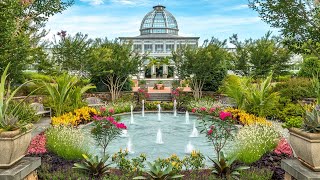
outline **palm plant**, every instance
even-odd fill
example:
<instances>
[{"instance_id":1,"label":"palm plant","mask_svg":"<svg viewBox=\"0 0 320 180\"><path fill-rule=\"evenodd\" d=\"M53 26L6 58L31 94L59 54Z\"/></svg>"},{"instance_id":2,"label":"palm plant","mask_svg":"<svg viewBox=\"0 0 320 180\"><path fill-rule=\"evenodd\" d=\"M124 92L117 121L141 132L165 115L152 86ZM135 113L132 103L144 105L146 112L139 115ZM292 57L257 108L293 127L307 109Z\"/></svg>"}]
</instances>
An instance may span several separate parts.
<instances>
[{"instance_id":1,"label":"palm plant","mask_svg":"<svg viewBox=\"0 0 320 180\"><path fill-rule=\"evenodd\" d=\"M175 179L181 178L185 175L180 175L174 174L173 169L173 167L171 163L167 164L167 166L162 168L160 162L156 162L153 164L149 162L147 162L147 163L149 167L151 169L145 172L152 178L150 179L158 180ZM139 176L132 179L149 179L143 176Z\"/></svg>"},{"instance_id":2,"label":"palm plant","mask_svg":"<svg viewBox=\"0 0 320 180\"><path fill-rule=\"evenodd\" d=\"M97 157L99 156L89 157L87 155L83 154L84 161L83 165L82 163L75 163L73 168L82 171L86 172L90 174L95 177L99 178L110 173L109 169L109 165L111 165L111 163L107 164L106 163L110 156L108 155L107 155L102 158Z\"/></svg>"},{"instance_id":3,"label":"palm plant","mask_svg":"<svg viewBox=\"0 0 320 180\"><path fill-rule=\"evenodd\" d=\"M230 76L225 80L224 84L223 89L224 87L224 92L226 95L234 100L238 109L243 109L245 104L246 97L246 93L248 85L249 84L251 79L247 78L241 78L237 76Z\"/></svg>"},{"instance_id":4,"label":"palm plant","mask_svg":"<svg viewBox=\"0 0 320 180\"><path fill-rule=\"evenodd\" d=\"M78 82L79 81L77 77L73 76L73 77L66 74L64 74L61 76L56 78L55 82L54 83L50 83L42 81L43 84L50 96L53 103L53 107L55 111L55 115L58 116L62 115L65 111L66 103L67 105L69 101L70 102L77 104L73 107L78 108L77 105L80 104L82 95L84 93L88 90L94 88L95 88L95 86L89 85L87 85L81 88L76 86Z\"/></svg>"},{"instance_id":5,"label":"palm plant","mask_svg":"<svg viewBox=\"0 0 320 180\"><path fill-rule=\"evenodd\" d=\"M239 171L247 169L249 169L250 168L246 166L242 166L235 168L234 169L233 164L236 159L236 157L230 158L232 159L227 159L224 155L224 154L221 150L220 155L219 157L218 155L218 159L213 159L209 158L214 164L214 168L212 172L214 174L218 177L220 178L227 179L239 179L240 174Z\"/></svg>"},{"instance_id":6,"label":"palm plant","mask_svg":"<svg viewBox=\"0 0 320 180\"><path fill-rule=\"evenodd\" d=\"M260 84L248 84L249 86L247 91L246 92L246 98L245 109L249 112L251 112L263 117L264 116L275 106L279 99L279 93L277 92L272 92L272 87L271 82L272 78L272 74L271 74Z\"/></svg>"}]
</instances>

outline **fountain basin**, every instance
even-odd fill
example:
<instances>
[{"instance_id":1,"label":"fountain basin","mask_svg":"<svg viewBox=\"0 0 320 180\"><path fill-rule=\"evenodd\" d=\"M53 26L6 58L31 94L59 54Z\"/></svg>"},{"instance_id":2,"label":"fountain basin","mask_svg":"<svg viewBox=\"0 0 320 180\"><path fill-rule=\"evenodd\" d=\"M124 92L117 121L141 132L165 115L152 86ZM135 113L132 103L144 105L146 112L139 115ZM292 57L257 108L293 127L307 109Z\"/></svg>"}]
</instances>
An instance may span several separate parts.
<instances>
[{"instance_id":1,"label":"fountain basin","mask_svg":"<svg viewBox=\"0 0 320 180\"><path fill-rule=\"evenodd\" d=\"M189 118L190 124L186 124L186 119L185 114L178 113L175 117L173 113L161 112L161 121L158 121L158 113L150 113L146 112L144 117L139 113L133 113L135 123L130 125L131 114L127 114L121 115L121 121L127 125L129 137L120 137L110 144L107 149L107 153L111 155L117 152L121 149L125 150L128 145L128 138L130 138L130 146L134 149L134 153L129 154L129 158L135 157L142 153L147 154L147 161L153 161L159 158L166 158L174 154L181 158L187 155L186 152L186 148L189 143L190 142L195 150L199 151L206 156L215 157L212 145L207 140L204 134L201 134L197 137L189 137L193 130L194 121L200 132L199 123L197 120L197 116L189 114ZM101 149L97 148L93 139L91 139L92 144L91 153L97 155L101 155ZM157 143L157 134L159 134L159 129L161 129L162 141L164 143ZM89 125L83 128L88 133L93 126Z\"/></svg>"}]
</instances>

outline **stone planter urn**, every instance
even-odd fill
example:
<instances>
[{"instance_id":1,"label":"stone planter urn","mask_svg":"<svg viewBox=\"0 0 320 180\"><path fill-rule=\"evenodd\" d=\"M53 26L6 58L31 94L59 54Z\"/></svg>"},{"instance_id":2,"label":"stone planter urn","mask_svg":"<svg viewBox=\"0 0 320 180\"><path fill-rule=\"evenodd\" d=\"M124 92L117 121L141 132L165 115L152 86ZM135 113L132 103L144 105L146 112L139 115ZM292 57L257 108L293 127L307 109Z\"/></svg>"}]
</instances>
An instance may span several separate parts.
<instances>
[{"instance_id":1,"label":"stone planter urn","mask_svg":"<svg viewBox=\"0 0 320 180\"><path fill-rule=\"evenodd\" d=\"M158 90L163 90L164 89L164 85L162 84L156 84Z\"/></svg>"},{"instance_id":2,"label":"stone planter urn","mask_svg":"<svg viewBox=\"0 0 320 180\"><path fill-rule=\"evenodd\" d=\"M292 147L297 157L300 162L314 171L320 171L320 133L309 133L297 128L289 128L290 135L289 139Z\"/></svg>"},{"instance_id":3,"label":"stone planter urn","mask_svg":"<svg viewBox=\"0 0 320 180\"><path fill-rule=\"evenodd\" d=\"M14 131L10 131L0 132L0 168L8 168L21 159L25 156L26 152L31 140L31 136L32 128L27 131L22 133L20 129Z\"/></svg>"}]
</instances>

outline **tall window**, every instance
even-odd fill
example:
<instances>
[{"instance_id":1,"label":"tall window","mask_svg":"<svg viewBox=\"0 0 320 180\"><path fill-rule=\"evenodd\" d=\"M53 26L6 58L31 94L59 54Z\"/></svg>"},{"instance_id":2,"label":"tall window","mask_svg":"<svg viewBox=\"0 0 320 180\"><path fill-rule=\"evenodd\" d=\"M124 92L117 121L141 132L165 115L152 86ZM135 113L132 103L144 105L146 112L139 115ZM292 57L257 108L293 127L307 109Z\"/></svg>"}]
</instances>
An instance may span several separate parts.
<instances>
[{"instance_id":1,"label":"tall window","mask_svg":"<svg viewBox=\"0 0 320 180\"><path fill-rule=\"evenodd\" d=\"M164 48L163 49L163 44L156 44L155 47L155 51L158 52L163 52Z\"/></svg>"},{"instance_id":2,"label":"tall window","mask_svg":"<svg viewBox=\"0 0 320 180\"><path fill-rule=\"evenodd\" d=\"M141 52L142 50L142 45L140 44L134 44L133 47L135 52Z\"/></svg>"},{"instance_id":3,"label":"tall window","mask_svg":"<svg viewBox=\"0 0 320 180\"><path fill-rule=\"evenodd\" d=\"M144 44L144 51L147 52L152 52L153 49L152 44Z\"/></svg>"},{"instance_id":4,"label":"tall window","mask_svg":"<svg viewBox=\"0 0 320 180\"><path fill-rule=\"evenodd\" d=\"M170 52L174 51L174 44L166 44L166 52Z\"/></svg>"}]
</instances>

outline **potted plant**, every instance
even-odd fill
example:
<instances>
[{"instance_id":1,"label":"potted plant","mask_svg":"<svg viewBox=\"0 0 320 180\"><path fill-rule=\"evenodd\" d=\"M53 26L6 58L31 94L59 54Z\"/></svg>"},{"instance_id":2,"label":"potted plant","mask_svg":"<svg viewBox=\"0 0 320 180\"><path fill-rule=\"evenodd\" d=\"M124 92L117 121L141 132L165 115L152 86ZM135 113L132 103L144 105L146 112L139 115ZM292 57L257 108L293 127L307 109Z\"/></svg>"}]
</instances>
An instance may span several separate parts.
<instances>
[{"instance_id":1,"label":"potted plant","mask_svg":"<svg viewBox=\"0 0 320 180\"><path fill-rule=\"evenodd\" d=\"M9 167L24 157L31 140L31 136L32 124L22 124L17 117L18 114L21 108L22 101L16 103L13 107L9 107L10 104L12 104L12 100L14 96L22 86L29 82L27 82L21 85L12 92L10 90L10 84L7 80L8 75L7 74L10 64L10 62L5 69L1 77L0 86L0 153L0 168L7 168ZM6 88L6 83L8 83L7 86Z\"/></svg>"},{"instance_id":2,"label":"potted plant","mask_svg":"<svg viewBox=\"0 0 320 180\"><path fill-rule=\"evenodd\" d=\"M162 81L160 80L159 80L156 85L158 90L164 89L164 86Z\"/></svg>"},{"instance_id":3,"label":"potted plant","mask_svg":"<svg viewBox=\"0 0 320 180\"><path fill-rule=\"evenodd\" d=\"M319 118L320 112L315 108L310 112L307 111L304 120L302 127L302 129L300 128L289 128L290 138L289 136L290 143L299 161L308 167L315 171L320 171L320 158L319 154L320 144L320 116Z\"/></svg>"},{"instance_id":4,"label":"potted plant","mask_svg":"<svg viewBox=\"0 0 320 180\"><path fill-rule=\"evenodd\" d=\"M146 80L139 80L139 83L138 84L140 88L144 89L146 86Z\"/></svg>"}]
</instances>

